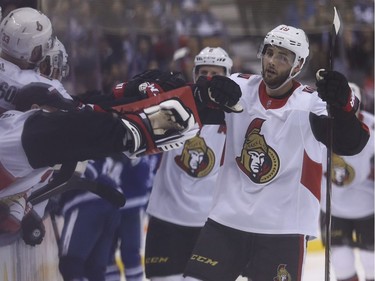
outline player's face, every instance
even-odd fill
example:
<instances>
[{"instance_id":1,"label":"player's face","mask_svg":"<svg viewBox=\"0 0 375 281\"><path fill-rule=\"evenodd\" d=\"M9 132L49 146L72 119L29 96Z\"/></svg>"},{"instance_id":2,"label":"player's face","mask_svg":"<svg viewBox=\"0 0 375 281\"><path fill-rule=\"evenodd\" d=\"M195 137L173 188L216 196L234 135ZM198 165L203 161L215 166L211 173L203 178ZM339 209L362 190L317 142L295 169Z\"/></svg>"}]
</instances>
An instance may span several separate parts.
<instances>
[{"instance_id":1,"label":"player's face","mask_svg":"<svg viewBox=\"0 0 375 281\"><path fill-rule=\"evenodd\" d=\"M266 84L271 88L276 88L280 86L289 76L289 74L293 65L294 60L295 56L292 52L284 48L273 46L268 46L263 56L262 64L262 72L263 78Z\"/></svg>"},{"instance_id":2,"label":"player's face","mask_svg":"<svg viewBox=\"0 0 375 281\"><path fill-rule=\"evenodd\" d=\"M226 75L224 67L211 65L204 65L200 66L197 73L196 74L196 79L197 81L198 77L203 76L212 77L216 75L224 76Z\"/></svg>"}]
</instances>

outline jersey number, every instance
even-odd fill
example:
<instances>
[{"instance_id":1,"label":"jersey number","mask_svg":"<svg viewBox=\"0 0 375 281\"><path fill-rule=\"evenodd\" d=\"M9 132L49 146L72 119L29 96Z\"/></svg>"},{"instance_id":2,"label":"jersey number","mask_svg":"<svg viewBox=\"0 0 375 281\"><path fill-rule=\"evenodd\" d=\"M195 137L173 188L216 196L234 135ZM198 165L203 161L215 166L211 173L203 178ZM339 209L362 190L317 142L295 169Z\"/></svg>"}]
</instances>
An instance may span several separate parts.
<instances>
[{"instance_id":1,"label":"jersey number","mask_svg":"<svg viewBox=\"0 0 375 281\"><path fill-rule=\"evenodd\" d=\"M14 86L9 86L8 83L4 82L0 83L0 99L2 99L6 101L7 102L12 102L16 94L17 90L18 89Z\"/></svg>"}]
</instances>

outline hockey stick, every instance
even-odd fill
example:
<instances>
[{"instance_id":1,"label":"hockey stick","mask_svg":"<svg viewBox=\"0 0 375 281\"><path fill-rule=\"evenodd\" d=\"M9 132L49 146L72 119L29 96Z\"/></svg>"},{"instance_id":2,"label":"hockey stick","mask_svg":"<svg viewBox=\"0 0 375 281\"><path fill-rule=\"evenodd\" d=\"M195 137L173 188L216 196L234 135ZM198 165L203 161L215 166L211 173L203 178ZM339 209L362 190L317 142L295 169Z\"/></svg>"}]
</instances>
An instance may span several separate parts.
<instances>
[{"instance_id":1,"label":"hockey stick","mask_svg":"<svg viewBox=\"0 0 375 281\"><path fill-rule=\"evenodd\" d=\"M28 199L28 203L29 202L33 205L35 205L53 196L54 192L53 191L57 189L71 178L74 172L77 165L77 162L68 162L70 163L66 163L62 164L60 170L53 177L52 181L47 184L39 189L31 193L31 194ZM44 200L40 200L41 197Z\"/></svg>"},{"instance_id":2,"label":"hockey stick","mask_svg":"<svg viewBox=\"0 0 375 281\"><path fill-rule=\"evenodd\" d=\"M95 194L108 201L114 205L118 207L122 207L125 203L125 198L123 194L117 190L111 187L105 185L98 182L82 178L78 174L74 173L76 163L72 164L71 163L67 164L63 164L60 171L52 181L46 185L39 189L33 192L27 200L33 205L39 204L39 203L63 192L70 190L83 190L91 192Z\"/></svg>"},{"instance_id":3,"label":"hockey stick","mask_svg":"<svg viewBox=\"0 0 375 281\"><path fill-rule=\"evenodd\" d=\"M331 205L332 183L332 156L333 134L333 118L331 114L330 106L331 105L327 104L328 121L327 132L328 139L327 148L326 189L326 209L325 232L325 281L330 281L330 261L331 239ZM337 35L340 29L341 24L338 12L334 5L334 16L333 20L332 29L330 32L329 59L329 69L332 70L333 68L333 64L335 47L335 43ZM319 73L322 70L318 70L316 74L317 81L318 80L322 79Z\"/></svg>"}]
</instances>

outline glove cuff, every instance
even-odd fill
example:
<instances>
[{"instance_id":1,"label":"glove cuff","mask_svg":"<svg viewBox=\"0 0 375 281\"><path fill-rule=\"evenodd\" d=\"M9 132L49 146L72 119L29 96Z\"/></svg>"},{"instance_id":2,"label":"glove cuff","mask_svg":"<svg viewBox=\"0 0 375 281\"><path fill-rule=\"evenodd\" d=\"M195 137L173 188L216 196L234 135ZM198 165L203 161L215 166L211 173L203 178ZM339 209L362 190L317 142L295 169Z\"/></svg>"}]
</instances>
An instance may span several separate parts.
<instances>
[{"instance_id":1,"label":"glove cuff","mask_svg":"<svg viewBox=\"0 0 375 281\"><path fill-rule=\"evenodd\" d=\"M356 113L359 108L360 102L359 100L352 91L351 91L348 97L348 99L346 105L341 109L346 112L351 112Z\"/></svg>"},{"instance_id":2,"label":"glove cuff","mask_svg":"<svg viewBox=\"0 0 375 281\"><path fill-rule=\"evenodd\" d=\"M134 124L123 118L121 119L127 129L127 134L126 143L124 144L126 147L130 147L129 150L132 154L133 153L139 149L142 143L142 136L138 128Z\"/></svg>"}]
</instances>

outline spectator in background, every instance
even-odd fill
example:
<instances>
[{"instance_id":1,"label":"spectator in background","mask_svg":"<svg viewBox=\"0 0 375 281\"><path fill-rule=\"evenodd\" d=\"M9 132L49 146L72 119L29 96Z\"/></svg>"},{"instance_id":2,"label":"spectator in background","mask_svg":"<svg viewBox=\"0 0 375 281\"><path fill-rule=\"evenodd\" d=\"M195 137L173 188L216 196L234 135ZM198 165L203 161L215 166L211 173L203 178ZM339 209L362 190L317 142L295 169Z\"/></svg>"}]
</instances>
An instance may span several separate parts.
<instances>
[{"instance_id":1,"label":"spectator in background","mask_svg":"<svg viewBox=\"0 0 375 281\"><path fill-rule=\"evenodd\" d=\"M195 22L196 26L197 35L204 38L205 37L220 37L224 36L225 32L225 29L223 23L211 12L209 1L205 0L201 0L198 5L198 22Z\"/></svg>"},{"instance_id":2,"label":"spectator in background","mask_svg":"<svg viewBox=\"0 0 375 281\"><path fill-rule=\"evenodd\" d=\"M147 69L155 69L159 67L156 65L155 56L151 39L151 37L147 35L138 35L136 41L134 51L135 49L134 55L128 65L128 74L130 78L137 74Z\"/></svg>"},{"instance_id":3,"label":"spectator in background","mask_svg":"<svg viewBox=\"0 0 375 281\"><path fill-rule=\"evenodd\" d=\"M2 18L6 17L10 12L16 9L20 8L27 7L35 9L38 9L38 0L1 0L0 2Z\"/></svg>"},{"instance_id":4,"label":"spectator in background","mask_svg":"<svg viewBox=\"0 0 375 281\"><path fill-rule=\"evenodd\" d=\"M92 16L94 12L91 1L72 0L71 5L74 5L74 9L70 11L71 15L69 23L69 35L71 43L72 52L71 69L74 74L74 91L76 94L99 89L101 88L100 65L98 51L96 48L92 48L92 46L98 46L99 44L100 33L97 27L96 18Z\"/></svg>"},{"instance_id":5,"label":"spectator in background","mask_svg":"<svg viewBox=\"0 0 375 281\"><path fill-rule=\"evenodd\" d=\"M108 34L103 34L99 39L99 54L100 58L101 80L101 86L102 92L107 94L111 92L113 85L116 85L121 82L128 77L128 61L126 60L125 51L124 53L122 38L119 36L115 36Z\"/></svg>"}]
</instances>

